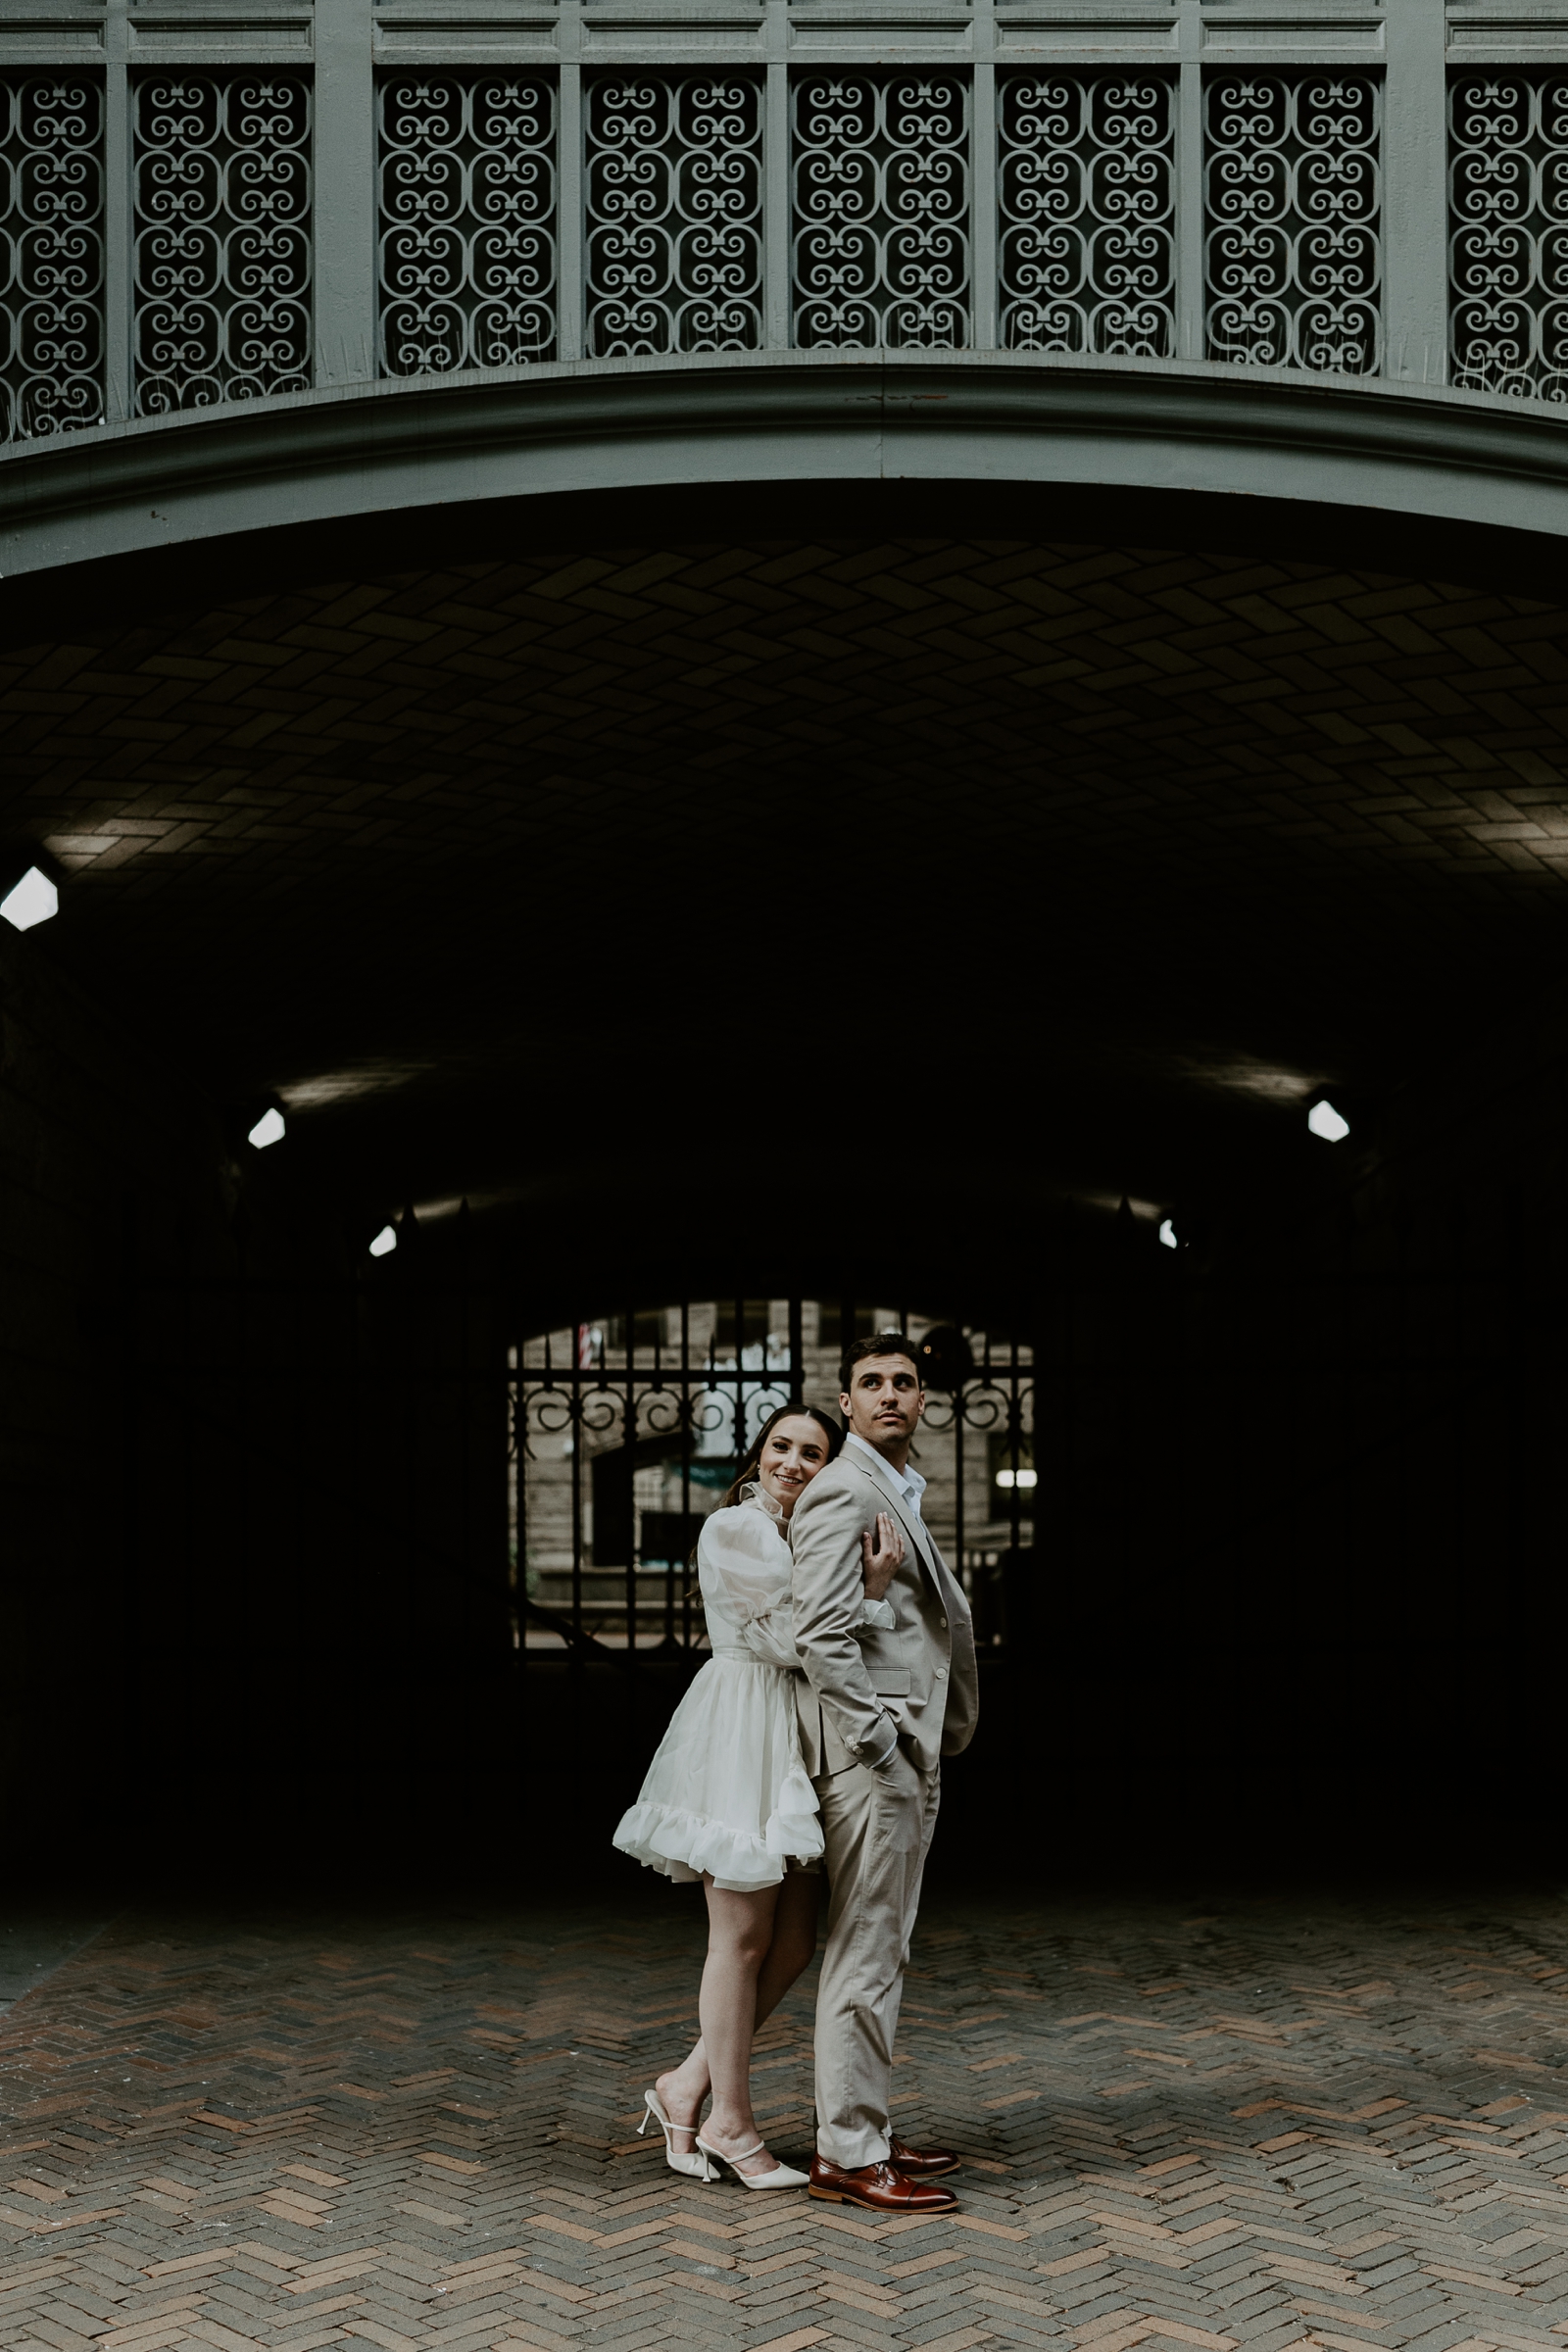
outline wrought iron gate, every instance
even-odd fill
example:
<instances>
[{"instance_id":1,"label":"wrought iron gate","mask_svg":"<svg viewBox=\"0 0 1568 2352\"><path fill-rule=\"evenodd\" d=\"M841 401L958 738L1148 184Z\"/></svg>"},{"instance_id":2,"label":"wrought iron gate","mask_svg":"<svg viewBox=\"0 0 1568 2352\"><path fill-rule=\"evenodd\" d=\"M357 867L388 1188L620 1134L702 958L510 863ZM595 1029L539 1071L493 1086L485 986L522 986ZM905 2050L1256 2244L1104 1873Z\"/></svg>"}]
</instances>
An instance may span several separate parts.
<instances>
[{"instance_id":1,"label":"wrought iron gate","mask_svg":"<svg viewBox=\"0 0 1568 2352\"><path fill-rule=\"evenodd\" d=\"M1244 1656L1338 1689L1343 1622L1395 1655L1468 1619L1470 1562L1484 1558L1489 1607L1542 1551L1540 1530L1497 1468L1523 1449L1557 1460L1555 1330L1530 1306L1523 1261L1468 1247L1457 1225L1446 1254L1357 1266L1353 1239L1292 1275L1229 1281L1128 1236L1125 1262L1050 1294L1004 1334L853 1299L689 1299L532 1328L496 1271L406 1229L396 1255L331 1281L126 1269L111 1377L120 1398L118 1506L105 1538L122 1563L124 1686L147 1723L178 1727L192 1689L220 1688L258 1720L346 1724L345 1742L451 1754L560 1714L514 1701L589 1664L648 1678L649 1706L704 1653L704 1623L688 1563L701 1521L719 1501L746 1442L772 1404L795 1398L836 1410L844 1335L906 1327L926 1352L929 1405L917 1444L928 1522L971 1596L982 1653L1049 1673L1055 1737L1092 1742L1109 1667L1162 1724L1236 1682Z\"/></svg>"},{"instance_id":2,"label":"wrought iron gate","mask_svg":"<svg viewBox=\"0 0 1568 2352\"><path fill-rule=\"evenodd\" d=\"M675 1656L700 1649L705 1634L688 1562L704 1517L720 1502L749 1442L769 1411L790 1400L838 1409L838 1357L847 1334L905 1328L922 1345L930 1402L913 1456L928 1481L924 1514L974 1602L981 1642L1000 1647L1006 1634L1006 1584L1034 1560L1034 1377L1032 1349L1013 1333L1004 1338L930 1321L906 1309L797 1298L691 1301L583 1321L509 1347L510 1494L514 1646L538 1656L561 1650Z\"/></svg>"}]
</instances>

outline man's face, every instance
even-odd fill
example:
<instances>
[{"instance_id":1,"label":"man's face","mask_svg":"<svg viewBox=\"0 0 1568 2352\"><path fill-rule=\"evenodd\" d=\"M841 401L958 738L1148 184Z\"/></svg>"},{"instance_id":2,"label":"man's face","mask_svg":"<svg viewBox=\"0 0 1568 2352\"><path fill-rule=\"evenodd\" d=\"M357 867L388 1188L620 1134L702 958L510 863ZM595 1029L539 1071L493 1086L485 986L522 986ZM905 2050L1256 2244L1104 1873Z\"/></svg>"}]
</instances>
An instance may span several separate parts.
<instances>
[{"instance_id":1,"label":"man's face","mask_svg":"<svg viewBox=\"0 0 1568 2352\"><path fill-rule=\"evenodd\" d=\"M865 1357L853 1368L851 1389L841 1394L840 1405L854 1433L880 1449L910 1440L925 1410L925 1397L912 1363L902 1353Z\"/></svg>"}]
</instances>

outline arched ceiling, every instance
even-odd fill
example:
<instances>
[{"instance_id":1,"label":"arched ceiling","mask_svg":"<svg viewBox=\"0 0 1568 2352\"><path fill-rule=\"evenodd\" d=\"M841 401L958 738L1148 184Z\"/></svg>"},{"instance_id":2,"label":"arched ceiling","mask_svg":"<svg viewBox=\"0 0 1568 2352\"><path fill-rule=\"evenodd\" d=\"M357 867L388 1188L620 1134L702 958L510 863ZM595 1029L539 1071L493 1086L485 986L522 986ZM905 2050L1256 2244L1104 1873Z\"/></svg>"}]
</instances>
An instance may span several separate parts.
<instances>
[{"instance_id":1,"label":"arched ceiling","mask_svg":"<svg viewBox=\"0 0 1568 2352\"><path fill-rule=\"evenodd\" d=\"M275 1089L291 1108L290 1175L366 1204L470 1197L541 1203L589 1227L662 1194L674 1217L755 1214L769 1186L713 1169L713 1131L828 1199L849 1197L869 1152L900 1217L1130 1197L1152 1204L1313 1182L1330 1155L1304 1140L1303 1097L1323 1081L1370 1107L1550 982L1562 962L1568 849L1568 607L1463 584L1171 548L1013 540L747 538L574 546L510 559L269 585L265 593L63 632L0 655L5 752L0 826L14 856L45 852L68 883L43 951L106 999L134 1005L159 1049L236 1105Z\"/></svg>"}]
</instances>

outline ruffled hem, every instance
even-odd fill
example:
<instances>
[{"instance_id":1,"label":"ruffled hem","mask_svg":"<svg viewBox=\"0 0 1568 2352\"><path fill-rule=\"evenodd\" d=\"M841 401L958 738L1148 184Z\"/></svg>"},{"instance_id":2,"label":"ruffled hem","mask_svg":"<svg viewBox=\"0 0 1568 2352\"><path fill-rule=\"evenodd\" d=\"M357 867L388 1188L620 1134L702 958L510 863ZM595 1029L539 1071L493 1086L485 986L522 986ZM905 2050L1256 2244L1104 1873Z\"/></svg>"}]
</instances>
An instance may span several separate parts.
<instances>
[{"instance_id":1,"label":"ruffled hem","mask_svg":"<svg viewBox=\"0 0 1568 2352\"><path fill-rule=\"evenodd\" d=\"M764 1830L767 1851L806 1860L819 1856L826 1850L816 1797L803 1766L798 1760L788 1768L778 1792L777 1802Z\"/></svg>"},{"instance_id":2,"label":"ruffled hem","mask_svg":"<svg viewBox=\"0 0 1568 2352\"><path fill-rule=\"evenodd\" d=\"M824 1840L813 1794L802 1769L797 1768L788 1775L761 1838L720 1821L658 1802L641 1801L624 1814L612 1838L613 1846L651 1868L678 1882L710 1874L721 1886L747 1892L777 1884L784 1875L784 1859L813 1860L824 1852Z\"/></svg>"}]
</instances>

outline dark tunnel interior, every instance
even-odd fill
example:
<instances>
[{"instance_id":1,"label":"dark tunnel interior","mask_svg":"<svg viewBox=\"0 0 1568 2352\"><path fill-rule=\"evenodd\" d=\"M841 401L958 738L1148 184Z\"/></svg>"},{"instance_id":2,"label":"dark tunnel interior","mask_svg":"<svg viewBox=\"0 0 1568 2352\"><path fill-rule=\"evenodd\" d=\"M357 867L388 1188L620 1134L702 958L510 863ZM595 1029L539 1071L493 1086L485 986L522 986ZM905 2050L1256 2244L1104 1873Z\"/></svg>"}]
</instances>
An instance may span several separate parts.
<instances>
[{"instance_id":1,"label":"dark tunnel interior","mask_svg":"<svg viewBox=\"0 0 1568 2352\"><path fill-rule=\"evenodd\" d=\"M163 1862L220 1873L240 1851L302 1873L487 1867L521 1805L562 1867L625 1802L690 1659L528 1652L507 1501L507 1350L698 1298L892 1302L1029 1357L1037 1478L1032 1541L996 1560L988 1735L954 1773L964 1867L987 1867L1019 1771L1051 1795L1041 1870L1357 1867L1550 1848L1566 1293L1561 957L1568 613L1531 564L1453 542L1455 567L1369 568L1369 534L1253 524L1235 553L1166 502L1093 534L1081 500L1045 515L952 496L911 516L729 500L563 519L506 546L496 518L284 555L6 609L3 883L36 862L61 884L59 918L0 944L7 1104L10 1514L21 1542L8 1769L26 1783L29 1868L62 1848L122 1865L151 1790L167 1792ZM269 1106L287 1120L280 1150L245 1141ZM1337 1145L1306 1125L1325 1099L1349 1122Z\"/></svg>"}]
</instances>

